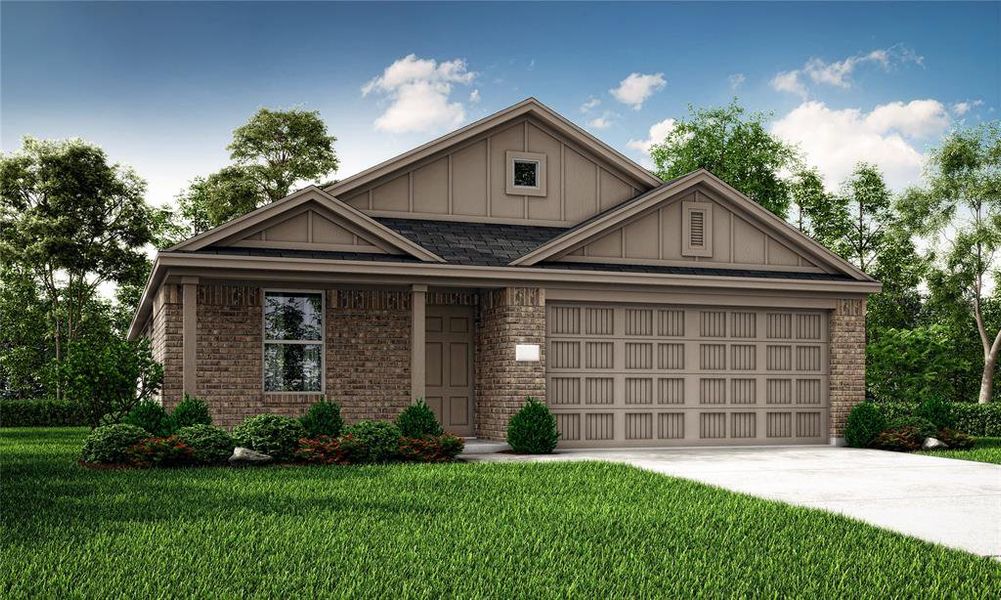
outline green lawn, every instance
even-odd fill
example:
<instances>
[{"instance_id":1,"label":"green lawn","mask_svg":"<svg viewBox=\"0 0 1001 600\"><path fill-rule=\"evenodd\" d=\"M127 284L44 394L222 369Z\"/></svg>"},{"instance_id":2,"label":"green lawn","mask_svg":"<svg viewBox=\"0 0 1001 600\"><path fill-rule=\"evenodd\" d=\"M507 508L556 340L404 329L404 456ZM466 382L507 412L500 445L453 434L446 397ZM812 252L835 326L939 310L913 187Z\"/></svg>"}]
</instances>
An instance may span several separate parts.
<instances>
[{"instance_id":1,"label":"green lawn","mask_svg":"<svg viewBox=\"0 0 1001 600\"><path fill-rule=\"evenodd\" d=\"M746 497L617 465L592 463L411 465L382 467L277 467L254 470L200 469L162 471L86 470L73 463L85 432L78 429L0 430L3 531L0 570L2 597L324 596L517 597L788 596L818 598L855 597L995 597L1001 583L1000 563L893 534L841 517Z\"/></svg>"},{"instance_id":2,"label":"green lawn","mask_svg":"<svg viewBox=\"0 0 1001 600\"><path fill-rule=\"evenodd\" d=\"M995 437L983 437L976 439L976 444L974 448L967 450L956 450L922 451L920 454L990 463L1001 464L1001 438Z\"/></svg>"}]
</instances>

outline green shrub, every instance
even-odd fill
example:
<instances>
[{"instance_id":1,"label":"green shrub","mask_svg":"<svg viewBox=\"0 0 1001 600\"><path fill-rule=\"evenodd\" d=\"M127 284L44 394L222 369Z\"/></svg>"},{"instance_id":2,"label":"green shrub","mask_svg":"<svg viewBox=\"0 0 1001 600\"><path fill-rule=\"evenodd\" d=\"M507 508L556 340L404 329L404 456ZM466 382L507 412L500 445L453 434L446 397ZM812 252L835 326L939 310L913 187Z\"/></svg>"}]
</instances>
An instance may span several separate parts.
<instances>
[{"instance_id":1,"label":"green shrub","mask_svg":"<svg viewBox=\"0 0 1001 600\"><path fill-rule=\"evenodd\" d=\"M152 402L142 402L134 407L124 418L121 422L142 428L155 437L165 437L174 433L178 425L171 415L161 406Z\"/></svg>"},{"instance_id":2,"label":"green shrub","mask_svg":"<svg viewBox=\"0 0 1001 600\"><path fill-rule=\"evenodd\" d=\"M845 441L849 446L857 448L865 448L887 427L887 420L874 403L866 401L854 406L847 417L844 435Z\"/></svg>"},{"instance_id":3,"label":"green shrub","mask_svg":"<svg viewBox=\"0 0 1001 600\"><path fill-rule=\"evenodd\" d=\"M401 436L399 429L394 423L384 421L364 420L344 428L340 442L340 446L349 461L356 464L369 463L384 463L394 460L398 457Z\"/></svg>"},{"instance_id":4,"label":"green shrub","mask_svg":"<svg viewBox=\"0 0 1001 600\"><path fill-rule=\"evenodd\" d=\"M175 421L178 428L188 427L194 425L211 425L212 421L207 405L203 400L185 393L181 402L177 405L173 411L172 416Z\"/></svg>"},{"instance_id":5,"label":"green shrub","mask_svg":"<svg viewBox=\"0 0 1001 600\"><path fill-rule=\"evenodd\" d=\"M180 428L175 437L192 449L194 461L199 464L208 465L225 463L232 453L235 446L235 442L230 434L221 428L205 424L197 424Z\"/></svg>"},{"instance_id":6,"label":"green shrub","mask_svg":"<svg viewBox=\"0 0 1001 600\"><path fill-rule=\"evenodd\" d=\"M878 400L898 398L902 399L921 398L933 393L939 393L948 398L954 397L955 392L952 385L953 375L964 370L963 357L954 352L952 331L946 326L937 324L909 329L881 328L876 336L872 337L866 347L867 386Z\"/></svg>"},{"instance_id":7,"label":"green shrub","mask_svg":"<svg viewBox=\"0 0 1001 600\"><path fill-rule=\"evenodd\" d=\"M327 465L332 464L351 464L342 447L339 439L328 436L320 436L315 438L305 438L300 440L300 445L295 454L296 460L307 464Z\"/></svg>"},{"instance_id":8,"label":"green shrub","mask_svg":"<svg viewBox=\"0 0 1001 600\"><path fill-rule=\"evenodd\" d=\"M19 399L15 400L0 400L0 427L39 427L80 426L88 424L84 414L77 403L66 401L47 399Z\"/></svg>"},{"instance_id":9,"label":"green shrub","mask_svg":"<svg viewBox=\"0 0 1001 600\"><path fill-rule=\"evenodd\" d=\"M127 464L129 460L128 452L131 447L145 439L150 438L150 433L139 427L128 424L115 424L96 428L86 438L80 458L86 463L103 464Z\"/></svg>"},{"instance_id":10,"label":"green shrub","mask_svg":"<svg viewBox=\"0 0 1001 600\"><path fill-rule=\"evenodd\" d=\"M446 434L435 436L424 436L417 438L405 437L401 440L399 453L401 460L412 462L430 463L454 461L464 448L464 443L462 439L456 436Z\"/></svg>"},{"instance_id":11,"label":"green shrub","mask_svg":"<svg viewBox=\"0 0 1001 600\"><path fill-rule=\"evenodd\" d=\"M401 435L407 438L419 438L429 436L440 436L444 432L433 412L422 398L415 403L405 408L398 416L395 421L400 431Z\"/></svg>"},{"instance_id":12,"label":"green shrub","mask_svg":"<svg viewBox=\"0 0 1001 600\"><path fill-rule=\"evenodd\" d=\"M899 430L905 428L913 428L921 437L921 441L928 437L933 437L937 435L939 428L933 423L927 419L916 416L911 416L907 417L900 417L889 422L887 429Z\"/></svg>"},{"instance_id":13,"label":"green shrub","mask_svg":"<svg viewBox=\"0 0 1001 600\"><path fill-rule=\"evenodd\" d=\"M341 416L339 403L323 400L312 405L300 420L309 438L316 438L321 436L338 437L343 429L343 420Z\"/></svg>"},{"instance_id":14,"label":"green shrub","mask_svg":"<svg viewBox=\"0 0 1001 600\"><path fill-rule=\"evenodd\" d=\"M954 419L953 427L957 430L975 436L983 436L985 431L986 410L981 409L983 405L979 405L974 403L961 403L957 402L952 404L952 412Z\"/></svg>"},{"instance_id":15,"label":"green shrub","mask_svg":"<svg viewBox=\"0 0 1001 600\"><path fill-rule=\"evenodd\" d=\"M299 440L306 436L305 430L299 421L288 417L271 414L262 414L248 418L233 430L233 437L237 445L249 448L266 454L278 461L286 461L292 459L299 446Z\"/></svg>"},{"instance_id":16,"label":"green shrub","mask_svg":"<svg viewBox=\"0 0 1001 600\"><path fill-rule=\"evenodd\" d=\"M142 440L129 448L126 452L129 464L138 467L146 468L153 467L173 467L194 464L194 457L192 449L174 435L167 437L153 437Z\"/></svg>"},{"instance_id":17,"label":"green shrub","mask_svg":"<svg viewBox=\"0 0 1001 600\"><path fill-rule=\"evenodd\" d=\"M526 403L509 421L507 432L507 442L516 453L527 454L549 454L555 449L558 439L558 434L556 426L556 419L545 404L532 397L528 397Z\"/></svg>"},{"instance_id":18,"label":"green shrub","mask_svg":"<svg viewBox=\"0 0 1001 600\"><path fill-rule=\"evenodd\" d=\"M984 415L984 427L982 435L988 437L1001 437L1001 402L995 401L986 404L978 404Z\"/></svg>"},{"instance_id":19,"label":"green shrub","mask_svg":"<svg viewBox=\"0 0 1001 600\"><path fill-rule=\"evenodd\" d=\"M875 449L904 452L911 452L920 449L923 442L924 438L918 428L913 426L902 426L900 427L892 427L880 433L873 441L870 446Z\"/></svg>"},{"instance_id":20,"label":"green shrub","mask_svg":"<svg viewBox=\"0 0 1001 600\"><path fill-rule=\"evenodd\" d=\"M915 416L926 419L934 424L937 429L952 427L955 421L950 403L943 399L937 395L931 395L919 404L914 413Z\"/></svg>"},{"instance_id":21,"label":"green shrub","mask_svg":"<svg viewBox=\"0 0 1001 600\"><path fill-rule=\"evenodd\" d=\"M946 428L941 429L936 437L951 449L963 450L972 448L975 444L975 440L972 436L957 430Z\"/></svg>"},{"instance_id":22,"label":"green shrub","mask_svg":"<svg viewBox=\"0 0 1001 600\"><path fill-rule=\"evenodd\" d=\"M909 402L899 402L879 401L874 404L887 421L891 421L903 417L912 416L917 407L917 403Z\"/></svg>"}]
</instances>

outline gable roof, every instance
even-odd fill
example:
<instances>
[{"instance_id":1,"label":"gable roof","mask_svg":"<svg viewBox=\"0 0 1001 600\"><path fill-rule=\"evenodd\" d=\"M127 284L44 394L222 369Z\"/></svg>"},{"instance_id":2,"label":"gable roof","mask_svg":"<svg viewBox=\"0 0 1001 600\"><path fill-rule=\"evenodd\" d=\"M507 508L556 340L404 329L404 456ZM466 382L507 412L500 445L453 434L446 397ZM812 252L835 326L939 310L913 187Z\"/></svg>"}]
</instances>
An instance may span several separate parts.
<instances>
[{"instance_id":1,"label":"gable roof","mask_svg":"<svg viewBox=\"0 0 1001 600\"><path fill-rule=\"evenodd\" d=\"M532 266L558 255L588 241L596 239L632 218L656 206L668 197L700 184L708 187L719 194L739 210L777 237L815 261L859 281L876 281L865 273L799 231L705 169L700 169L684 176L671 180L652 190L607 210L573 227L530 252L511 262L510 266Z\"/></svg>"},{"instance_id":2,"label":"gable roof","mask_svg":"<svg viewBox=\"0 0 1001 600\"><path fill-rule=\"evenodd\" d=\"M399 233L385 226L315 186L308 186L285 197L208 231L204 232L167 249L173 252L194 252L203 250L209 246L235 237L244 232L248 233L268 221L280 218L286 212L307 203L315 203L320 210L324 210L348 223L354 228L372 238L402 253L427 262L445 262L442 258Z\"/></svg>"},{"instance_id":3,"label":"gable roof","mask_svg":"<svg viewBox=\"0 0 1001 600\"><path fill-rule=\"evenodd\" d=\"M641 166L534 98L530 97L518 103L445 135L324 188L330 194L344 196L354 189L413 164L450 147L457 145L495 127L523 116L530 115L594 154L601 157L626 174L650 187L661 185L661 180Z\"/></svg>"}]
</instances>

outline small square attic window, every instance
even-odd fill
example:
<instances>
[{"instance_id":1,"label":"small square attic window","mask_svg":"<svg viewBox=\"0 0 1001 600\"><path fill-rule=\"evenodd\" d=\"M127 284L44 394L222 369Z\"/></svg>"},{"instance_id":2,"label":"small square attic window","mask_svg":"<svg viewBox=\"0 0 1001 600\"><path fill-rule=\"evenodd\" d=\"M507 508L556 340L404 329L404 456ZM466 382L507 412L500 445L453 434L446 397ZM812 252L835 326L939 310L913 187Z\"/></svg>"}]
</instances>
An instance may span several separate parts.
<instances>
[{"instance_id":1,"label":"small square attic window","mask_svg":"<svg viewBox=\"0 0 1001 600\"><path fill-rule=\"evenodd\" d=\"M532 196L546 196L546 155L541 153L514 151L509 151L505 154L507 159L506 180L506 193L511 195Z\"/></svg>"}]
</instances>

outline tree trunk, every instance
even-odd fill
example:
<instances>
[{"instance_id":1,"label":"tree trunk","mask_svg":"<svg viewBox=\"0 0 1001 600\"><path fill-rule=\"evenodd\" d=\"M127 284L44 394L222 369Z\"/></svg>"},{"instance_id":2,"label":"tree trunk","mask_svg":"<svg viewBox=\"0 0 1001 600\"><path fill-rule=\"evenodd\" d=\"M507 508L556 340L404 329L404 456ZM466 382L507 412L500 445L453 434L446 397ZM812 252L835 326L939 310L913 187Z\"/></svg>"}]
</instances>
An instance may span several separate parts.
<instances>
[{"instance_id":1,"label":"tree trunk","mask_svg":"<svg viewBox=\"0 0 1001 600\"><path fill-rule=\"evenodd\" d=\"M990 402L993 394L993 382L997 356L995 355L985 357L985 361L978 401L979 404L986 404Z\"/></svg>"}]
</instances>

